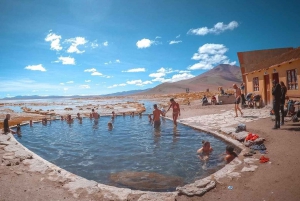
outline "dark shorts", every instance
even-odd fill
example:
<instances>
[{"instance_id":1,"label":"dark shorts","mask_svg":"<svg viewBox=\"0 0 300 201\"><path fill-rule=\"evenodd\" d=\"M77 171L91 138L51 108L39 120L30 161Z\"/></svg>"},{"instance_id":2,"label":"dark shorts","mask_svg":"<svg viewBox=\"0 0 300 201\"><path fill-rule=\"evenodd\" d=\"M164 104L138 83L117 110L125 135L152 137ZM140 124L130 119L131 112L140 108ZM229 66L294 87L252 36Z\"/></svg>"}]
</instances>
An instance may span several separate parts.
<instances>
[{"instance_id":1,"label":"dark shorts","mask_svg":"<svg viewBox=\"0 0 300 201\"><path fill-rule=\"evenodd\" d=\"M156 120L158 121L154 121L154 128L159 128L161 124L160 120Z\"/></svg>"},{"instance_id":2,"label":"dark shorts","mask_svg":"<svg viewBox=\"0 0 300 201\"><path fill-rule=\"evenodd\" d=\"M238 98L235 102L235 104L240 104L240 100L242 99Z\"/></svg>"}]
</instances>

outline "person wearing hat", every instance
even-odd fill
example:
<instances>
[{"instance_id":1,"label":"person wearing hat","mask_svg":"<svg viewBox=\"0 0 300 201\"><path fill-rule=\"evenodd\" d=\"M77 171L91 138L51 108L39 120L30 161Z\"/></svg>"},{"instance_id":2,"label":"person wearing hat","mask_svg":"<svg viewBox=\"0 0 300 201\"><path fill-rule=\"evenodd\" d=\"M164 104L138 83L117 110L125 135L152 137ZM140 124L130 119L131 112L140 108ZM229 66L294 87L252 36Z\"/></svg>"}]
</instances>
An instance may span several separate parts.
<instances>
[{"instance_id":1,"label":"person wearing hat","mask_svg":"<svg viewBox=\"0 0 300 201\"><path fill-rule=\"evenodd\" d=\"M275 124L273 128L273 129L277 129L280 128L280 115L279 111L280 111L281 98L282 94L281 91L281 87L279 83L275 80L273 80L273 87L272 91L273 99L273 108L275 115Z\"/></svg>"}]
</instances>

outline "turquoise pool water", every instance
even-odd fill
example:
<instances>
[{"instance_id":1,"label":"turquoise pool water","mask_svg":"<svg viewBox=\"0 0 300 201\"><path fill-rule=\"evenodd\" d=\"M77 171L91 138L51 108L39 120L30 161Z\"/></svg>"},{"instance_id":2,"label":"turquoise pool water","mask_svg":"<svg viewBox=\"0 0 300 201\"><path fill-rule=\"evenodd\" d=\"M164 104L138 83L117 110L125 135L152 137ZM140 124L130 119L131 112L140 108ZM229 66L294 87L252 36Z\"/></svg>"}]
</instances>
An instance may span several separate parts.
<instances>
[{"instance_id":1,"label":"turquoise pool water","mask_svg":"<svg viewBox=\"0 0 300 201\"><path fill-rule=\"evenodd\" d=\"M88 179L94 180L100 183L122 187L128 187L134 189L160 191L170 191L175 189L177 185L183 185L205 177L224 166L220 156L224 151L227 143L213 136L180 124L175 129L171 120L162 120L161 130L155 130L149 122L147 116L135 117L126 116L126 117L119 116L113 121L114 129L108 130L107 124L111 117L101 117L97 123L85 117L81 124L75 119L73 123L69 124L65 121L56 120L46 125L39 123L34 124L32 128L28 125L22 127L22 137L16 139L24 145L24 146L49 161L73 173ZM214 150L211 155L209 161L205 164L200 161L196 152L201 146L201 140L210 141Z\"/></svg>"}]
</instances>

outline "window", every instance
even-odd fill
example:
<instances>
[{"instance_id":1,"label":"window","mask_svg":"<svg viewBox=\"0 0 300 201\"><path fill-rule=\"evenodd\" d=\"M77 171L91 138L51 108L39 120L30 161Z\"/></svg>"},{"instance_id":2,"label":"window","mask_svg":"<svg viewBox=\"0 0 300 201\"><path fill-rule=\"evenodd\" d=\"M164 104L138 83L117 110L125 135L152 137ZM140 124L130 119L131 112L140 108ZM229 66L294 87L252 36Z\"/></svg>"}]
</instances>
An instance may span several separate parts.
<instances>
[{"instance_id":1,"label":"window","mask_svg":"<svg viewBox=\"0 0 300 201\"><path fill-rule=\"evenodd\" d=\"M253 91L259 91L259 81L258 77L254 77L253 80Z\"/></svg>"},{"instance_id":2,"label":"window","mask_svg":"<svg viewBox=\"0 0 300 201\"><path fill-rule=\"evenodd\" d=\"M294 70L287 70L287 86L288 90L297 90L298 88L297 72L297 69L292 69Z\"/></svg>"}]
</instances>

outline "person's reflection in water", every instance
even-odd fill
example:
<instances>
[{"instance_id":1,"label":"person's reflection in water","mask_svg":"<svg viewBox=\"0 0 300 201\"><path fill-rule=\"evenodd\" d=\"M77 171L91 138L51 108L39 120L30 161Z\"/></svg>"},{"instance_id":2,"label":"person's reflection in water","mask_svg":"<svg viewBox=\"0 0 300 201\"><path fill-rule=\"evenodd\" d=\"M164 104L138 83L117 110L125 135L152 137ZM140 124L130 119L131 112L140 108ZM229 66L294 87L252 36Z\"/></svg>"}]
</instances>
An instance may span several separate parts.
<instances>
[{"instance_id":1,"label":"person's reflection in water","mask_svg":"<svg viewBox=\"0 0 300 201\"><path fill-rule=\"evenodd\" d=\"M177 143L178 139L179 141L179 135L180 137L179 130L178 132L177 127L174 127L173 130L173 144Z\"/></svg>"},{"instance_id":2,"label":"person's reflection in water","mask_svg":"<svg viewBox=\"0 0 300 201\"><path fill-rule=\"evenodd\" d=\"M155 128L154 131L154 141L155 147L159 147L159 143L161 135L161 129L159 128Z\"/></svg>"},{"instance_id":3,"label":"person's reflection in water","mask_svg":"<svg viewBox=\"0 0 300 201\"><path fill-rule=\"evenodd\" d=\"M98 119L95 119L94 121L93 128L94 130L98 129Z\"/></svg>"}]
</instances>

